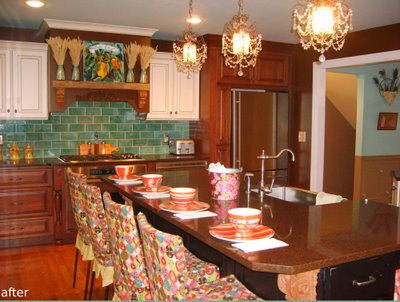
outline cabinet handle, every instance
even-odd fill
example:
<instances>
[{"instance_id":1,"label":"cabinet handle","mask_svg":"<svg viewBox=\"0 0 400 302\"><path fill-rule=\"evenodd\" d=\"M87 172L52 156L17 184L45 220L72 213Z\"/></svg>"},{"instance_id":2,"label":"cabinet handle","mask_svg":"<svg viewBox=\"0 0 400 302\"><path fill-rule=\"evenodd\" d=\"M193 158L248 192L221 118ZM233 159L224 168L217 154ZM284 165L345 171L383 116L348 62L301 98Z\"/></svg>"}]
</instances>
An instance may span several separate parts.
<instances>
[{"instance_id":1,"label":"cabinet handle","mask_svg":"<svg viewBox=\"0 0 400 302\"><path fill-rule=\"evenodd\" d=\"M62 223L62 194L60 190L56 190L54 191L55 197L55 209L56 223L57 225L61 225Z\"/></svg>"},{"instance_id":2,"label":"cabinet handle","mask_svg":"<svg viewBox=\"0 0 400 302\"><path fill-rule=\"evenodd\" d=\"M357 286L359 287L368 285L373 283L377 280L376 279L374 276L370 275L368 280L366 281L358 282L360 281L354 280L352 282L353 286Z\"/></svg>"},{"instance_id":3,"label":"cabinet handle","mask_svg":"<svg viewBox=\"0 0 400 302\"><path fill-rule=\"evenodd\" d=\"M24 230L24 227L11 227L10 229L13 231L20 230Z\"/></svg>"},{"instance_id":4,"label":"cabinet handle","mask_svg":"<svg viewBox=\"0 0 400 302\"><path fill-rule=\"evenodd\" d=\"M13 206L18 206L22 204L23 203L18 201L14 201L9 204Z\"/></svg>"},{"instance_id":5,"label":"cabinet handle","mask_svg":"<svg viewBox=\"0 0 400 302\"><path fill-rule=\"evenodd\" d=\"M20 177L16 177L18 178L9 178L9 181L13 182L14 181L20 181L24 179Z\"/></svg>"}]
</instances>

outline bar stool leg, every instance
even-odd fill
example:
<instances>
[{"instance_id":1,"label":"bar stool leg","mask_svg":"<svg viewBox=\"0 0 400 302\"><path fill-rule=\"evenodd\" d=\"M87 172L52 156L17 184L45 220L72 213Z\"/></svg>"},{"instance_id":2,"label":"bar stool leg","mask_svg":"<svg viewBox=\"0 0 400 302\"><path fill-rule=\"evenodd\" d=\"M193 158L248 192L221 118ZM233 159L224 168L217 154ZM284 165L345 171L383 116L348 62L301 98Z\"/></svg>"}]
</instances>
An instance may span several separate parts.
<instances>
[{"instance_id":1,"label":"bar stool leg","mask_svg":"<svg viewBox=\"0 0 400 302\"><path fill-rule=\"evenodd\" d=\"M93 270L90 282L90 285L89 296L88 300L92 300L92 295L94 283L95 276L95 272Z\"/></svg>"},{"instance_id":2,"label":"bar stool leg","mask_svg":"<svg viewBox=\"0 0 400 302\"><path fill-rule=\"evenodd\" d=\"M76 247L75 260L74 266L73 279L73 288L75 288L76 284L77 270L78 262L79 252L79 251Z\"/></svg>"},{"instance_id":3,"label":"bar stool leg","mask_svg":"<svg viewBox=\"0 0 400 302\"><path fill-rule=\"evenodd\" d=\"M88 261L87 271L86 278L85 286L84 299L82 300L87 300L88 289L90 276L91 261Z\"/></svg>"},{"instance_id":4,"label":"bar stool leg","mask_svg":"<svg viewBox=\"0 0 400 302\"><path fill-rule=\"evenodd\" d=\"M105 294L105 300L109 300L108 296L109 298L109 293L110 285L108 285L107 287L106 285Z\"/></svg>"}]
</instances>

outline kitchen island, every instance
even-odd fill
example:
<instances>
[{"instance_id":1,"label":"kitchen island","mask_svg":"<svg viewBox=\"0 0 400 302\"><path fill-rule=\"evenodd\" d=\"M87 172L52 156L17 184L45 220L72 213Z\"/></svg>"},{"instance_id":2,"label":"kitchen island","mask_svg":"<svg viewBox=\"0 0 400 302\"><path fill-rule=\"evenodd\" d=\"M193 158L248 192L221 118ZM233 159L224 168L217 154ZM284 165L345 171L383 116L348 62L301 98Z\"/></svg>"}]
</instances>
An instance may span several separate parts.
<instances>
[{"instance_id":1,"label":"kitchen island","mask_svg":"<svg viewBox=\"0 0 400 302\"><path fill-rule=\"evenodd\" d=\"M164 172L163 184L171 187L184 186L193 187L198 190L198 200L211 204L209 209L219 215L215 217L187 220L179 220L170 213L159 209L162 199L145 199L132 191L133 186L116 185L111 180L106 180L111 189L116 190L132 200L136 212L141 211L145 213L152 224L162 230L181 235L187 247L202 259L212 262L220 266L222 275L233 273L248 287L262 298L271 299L393 299L394 279L395 269L399 267L400 235L400 213L399 208L372 201L345 201L341 203L319 206L288 202L264 195L260 197L257 193L245 194L243 186L239 198L231 201L219 201L211 199L210 194L211 190L207 170ZM262 224L271 227L275 232L275 237L289 244L290 246L256 252L245 253L233 247L231 242L215 238L208 233L210 227L227 222L227 210L236 207L249 207L262 209ZM299 290L299 284L302 289L307 288L304 296Z\"/></svg>"}]
</instances>

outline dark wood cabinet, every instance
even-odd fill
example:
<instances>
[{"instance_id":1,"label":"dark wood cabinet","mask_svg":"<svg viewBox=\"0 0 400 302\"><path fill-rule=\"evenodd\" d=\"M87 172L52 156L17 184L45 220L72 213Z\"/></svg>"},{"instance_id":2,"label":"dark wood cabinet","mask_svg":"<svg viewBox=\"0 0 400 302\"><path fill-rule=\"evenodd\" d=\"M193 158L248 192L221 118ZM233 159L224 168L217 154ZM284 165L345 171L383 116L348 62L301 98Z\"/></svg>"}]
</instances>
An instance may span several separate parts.
<instances>
[{"instance_id":1,"label":"dark wood cabinet","mask_svg":"<svg viewBox=\"0 0 400 302\"><path fill-rule=\"evenodd\" d=\"M264 51L258 55L256 66L243 69L243 76L238 76L238 68L233 69L226 66L222 57L219 55L219 73L218 82L221 83L237 84L252 85L257 85L269 87L274 87L287 88L289 84L290 56L289 54Z\"/></svg>"},{"instance_id":2,"label":"dark wood cabinet","mask_svg":"<svg viewBox=\"0 0 400 302\"><path fill-rule=\"evenodd\" d=\"M291 46L283 44L267 42L263 43L263 51L260 53L255 67L246 68L242 70L244 74L240 78L237 74L238 68L231 69L225 65L223 57L221 53L221 36L208 35L205 37L208 47L208 57L202 68L200 76L200 116L199 121L190 121L190 135L195 141L196 151L201 153L210 155L210 162L220 162L227 166L231 166L231 121L232 99L231 91L233 88L248 89L261 89L269 91L287 92L291 92L292 61Z\"/></svg>"},{"instance_id":3,"label":"dark wood cabinet","mask_svg":"<svg viewBox=\"0 0 400 302\"><path fill-rule=\"evenodd\" d=\"M36 244L45 244L54 242L53 194L53 175L51 167L26 167L0 168L0 247L11 247Z\"/></svg>"},{"instance_id":4,"label":"dark wood cabinet","mask_svg":"<svg viewBox=\"0 0 400 302\"><path fill-rule=\"evenodd\" d=\"M393 253L356 261L322 269L320 273L318 288L318 300L393 300L395 276L395 271L398 266L399 253Z\"/></svg>"}]
</instances>

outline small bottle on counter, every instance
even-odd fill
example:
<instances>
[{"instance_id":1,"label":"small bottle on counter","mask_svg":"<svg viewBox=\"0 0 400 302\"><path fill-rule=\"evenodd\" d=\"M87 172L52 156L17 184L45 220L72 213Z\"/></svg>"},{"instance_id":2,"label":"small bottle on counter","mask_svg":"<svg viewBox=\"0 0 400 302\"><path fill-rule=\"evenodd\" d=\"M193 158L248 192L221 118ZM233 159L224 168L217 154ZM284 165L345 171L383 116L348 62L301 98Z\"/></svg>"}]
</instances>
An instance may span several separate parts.
<instances>
[{"instance_id":1,"label":"small bottle on counter","mask_svg":"<svg viewBox=\"0 0 400 302\"><path fill-rule=\"evenodd\" d=\"M13 143L9 148L9 160L12 161L19 161L20 159L20 150L18 146L17 146L15 142L13 142Z\"/></svg>"},{"instance_id":2,"label":"small bottle on counter","mask_svg":"<svg viewBox=\"0 0 400 302\"><path fill-rule=\"evenodd\" d=\"M32 160L33 158L33 150L29 143L25 148L24 151L24 159L27 160Z\"/></svg>"}]
</instances>

